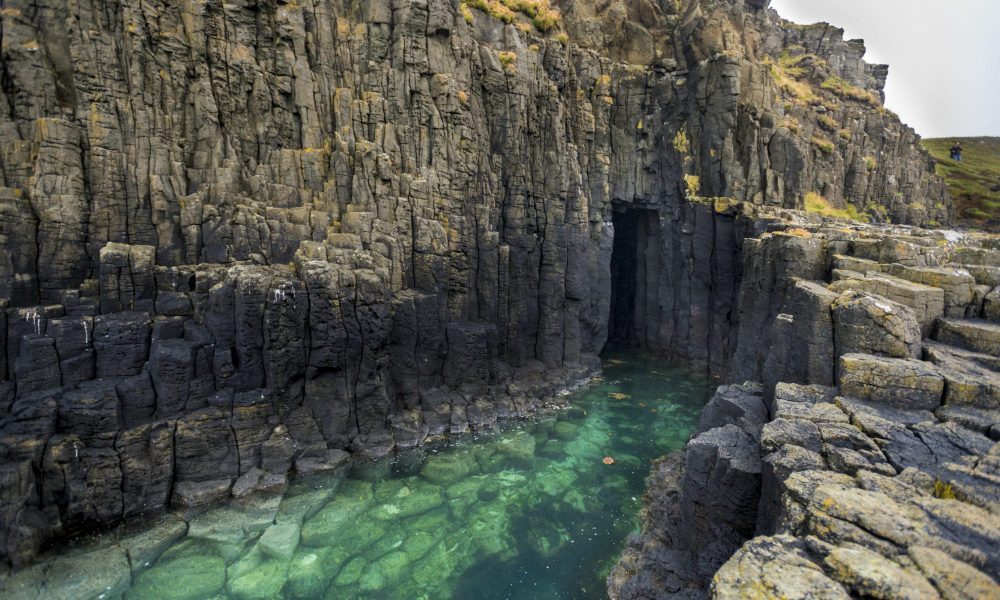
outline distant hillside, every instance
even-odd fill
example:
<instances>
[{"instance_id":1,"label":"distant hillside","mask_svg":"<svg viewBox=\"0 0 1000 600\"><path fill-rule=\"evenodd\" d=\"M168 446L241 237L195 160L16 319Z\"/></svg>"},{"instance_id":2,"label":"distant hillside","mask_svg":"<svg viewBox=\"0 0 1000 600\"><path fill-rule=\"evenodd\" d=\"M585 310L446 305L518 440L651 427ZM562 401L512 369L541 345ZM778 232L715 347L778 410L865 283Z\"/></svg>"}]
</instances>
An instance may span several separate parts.
<instances>
[{"instance_id":1,"label":"distant hillside","mask_svg":"<svg viewBox=\"0 0 1000 600\"><path fill-rule=\"evenodd\" d=\"M1000 231L1000 138L983 137L979 138L944 138L923 140L923 145L937 161L936 171L946 180L955 202L955 224ZM957 140L963 147L962 162L951 161L949 150Z\"/></svg>"}]
</instances>

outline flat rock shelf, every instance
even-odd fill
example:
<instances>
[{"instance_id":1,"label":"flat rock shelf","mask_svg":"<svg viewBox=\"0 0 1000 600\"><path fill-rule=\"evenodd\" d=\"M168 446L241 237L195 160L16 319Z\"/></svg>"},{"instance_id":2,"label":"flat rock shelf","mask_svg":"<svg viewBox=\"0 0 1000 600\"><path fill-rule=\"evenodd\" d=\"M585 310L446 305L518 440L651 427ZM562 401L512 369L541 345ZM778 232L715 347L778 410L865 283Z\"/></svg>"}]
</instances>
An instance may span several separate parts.
<instances>
[{"instance_id":1,"label":"flat rock shelf","mask_svg":"<svg viewBox=\"0 0 1000 600\"><path fill-rule=\"evenodd\" d=\"M466 435L375 462L358 462L334 474L295 479L283 494L254 494L194 515L173 514L135 534L105 534L17 574L9 583L3 598L118 598L149 600L257 599L428 598L605 598L605 579L631 532L637 531L645 479L654 458L682 447L697 424L698 414L714 389L709 380L637 353L617 353L604 359L604 376L565 397L568 408L527 422L509 423L495 431Z\"/></svg>"}]
</instances>

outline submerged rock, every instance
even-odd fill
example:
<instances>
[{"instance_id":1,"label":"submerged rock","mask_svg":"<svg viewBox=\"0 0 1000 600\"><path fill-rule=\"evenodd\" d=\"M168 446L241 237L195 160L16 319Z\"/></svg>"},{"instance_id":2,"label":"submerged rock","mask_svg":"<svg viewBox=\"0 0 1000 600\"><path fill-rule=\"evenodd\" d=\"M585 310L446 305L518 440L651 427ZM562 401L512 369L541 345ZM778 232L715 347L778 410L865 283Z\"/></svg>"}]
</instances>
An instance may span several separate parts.
<instances>
[{"instance_id":1,"label":"submerged rock","mask_svg":"<svg viewBox=\"0 0 1000 600\"><path fill-rule=\"evenodd\" d=\"M477 472L479 468L476 458L471 452L465 451L441 453L429 457L421 470L421 475L425 478L434 483L444 484L456 481Z\"/></svg>"},{"instance_id":2,"label":"submerged rock","mask_svg":"<svg viewBox=\"0 0 1000 600\"><path fill-rule=\"evenodd\" d=\"M187 554L163 560L137 577L129 594L138 598L161 598L165 600L202 600L222 591L226 583L226 573L225 564L222 557L211 555Z\"/></svg>"}]
</instances>

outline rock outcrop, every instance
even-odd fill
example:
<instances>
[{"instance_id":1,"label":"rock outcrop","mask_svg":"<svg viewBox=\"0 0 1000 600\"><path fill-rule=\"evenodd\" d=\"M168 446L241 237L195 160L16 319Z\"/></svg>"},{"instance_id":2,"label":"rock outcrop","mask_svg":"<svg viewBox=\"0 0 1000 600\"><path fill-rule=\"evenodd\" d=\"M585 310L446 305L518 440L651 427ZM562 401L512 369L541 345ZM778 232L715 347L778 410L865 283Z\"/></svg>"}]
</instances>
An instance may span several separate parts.
<instances>
[{"instance_id":1,"label":"rock outcrop","mask_svg":"<svg viewBox=\"0 0 1000 600\"><path fill-rule=\"evenodd\" d=\"M454 0L178 2L125 0L78 5L59 0L12 0L0 12L0 254L0 561L22 566L47 539L178 506L200 505L246 489L248 473L330 469L346 449L378 453L528 413L558 389L591 373L607 337L630 340L716 374L741 368L754 380L767 359L753 335L779 313L777 297L747 292L745 268L752 278L815 279L825 248L794 241L803 254L769 273L751 268L775 249L757 240L769 222L754 213L763 207L801 208L807 197L878 220L921 225L949 222L951 204L912 131L880 106L885 69L863 63L864 45L827 26L800 27L783 21L760 0L565 3L558 30L499 20ZM993 308L997 294L917 263L881 275L944 289L944 315L955 319L974 297ZM628 311L612 320L612 271L637 273ZM964 351L979 352L992 333L943 327L943 339L962 338ZM933 326L938 299L929 298L912 316L924 329ZM966 365L954 370L968 396L978 380ZM806 373L834 366L818 345ZM910 351L912 318L892 328Z\"/></svg>"},{"instance_id":2,"label":"rock outcrop","mask_svg":"<svg viewBox=\"0 0 1000 600\"><path fill-rule=\"evenodd\" d=\"M1000 379L999 351L991 342L998 324L987 315L985 298L999 283L989 276L1000 264L996 237L863 226L840 227L808 223L789 213L786 223L771 222L772 231L744 244L760 251L747 258L742 286L740 333L767 343L738 345L729 376L766 382L723 386L704 410L699 430L680 454L661 461L648 480L643 533L632 541L608 580L611 598L851 598L980 598L1000 595L1000 462L1000 409L994 392ZM800 273L813 273L811 282L798 278Z\"/></svg>"}]
</instances>

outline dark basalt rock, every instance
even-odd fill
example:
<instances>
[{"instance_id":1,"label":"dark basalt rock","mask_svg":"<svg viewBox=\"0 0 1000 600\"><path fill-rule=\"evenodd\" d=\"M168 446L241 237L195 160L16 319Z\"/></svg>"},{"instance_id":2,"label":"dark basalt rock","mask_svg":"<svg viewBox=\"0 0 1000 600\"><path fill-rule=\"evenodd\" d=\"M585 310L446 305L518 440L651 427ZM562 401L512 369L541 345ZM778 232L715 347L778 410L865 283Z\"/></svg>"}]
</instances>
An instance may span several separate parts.
<instances>
[{"instance_id":1,"label":"dark basalt rock","mask_svg":"<svg viewBox=\"0 0 1000 600\"><path fill-rule=\"evenodd\" d=\"M779 382L834 385L838 355L882 350L866 338L835 351L830 295L821 289L834 267L893 278L894 301L912 308L925 335L937 317L994 319L992 288L951 263L996 267L994 248L975 241L959 245L917 229L887 228L876 235L790 212L816 192L836 207L851 205L879 220L916 225L950 222L951 203L911 130L879 105L886 69L863 62L864 45L825 25L799 27L783 21L760 0L561 4L568 43L476 14L470 25L449 1L206 4L128 0L104 10L57 1L4 6L0 130L0 534L0 561L24 566L47 539L175 506L195 506L245 491L280 487L288 469L310 472L336 467L348 450L375 456L558 404L555 393L595 372L609 332L611 285L625 268L636 283L627 317L611 333L730 381L764 383L716 403L690 459L703 477L677 479L706 558L695 576L677 566L675 588L703 594L702 580L750 533L756 489L771 467L753 449L780 439L761 430ZM849 470L875 464L876 451L835 425L819 424L820 449ZM772 64L798 51L809 56L817 103L794 98L773 77ZM947 321L937 327L941 339L988 355L992 329ZM938 406L943 419L971 421L940 404L963 395L933 387L915 408ZM933 381L961 382L969 371L952 368ZM941 291L940 298L915 293L898 279ZM839 97L818 84L831 78L845 83ZM720 505L698 505L700 494L718 494ZM615 239L635 241L614 259ZM834 265L832 255L850 256L851 265ZM693 558L668 554L678 566Z\"/></svg>"},{"instance_id":2,"label":"dark basalt rock","mask_svg":"<svg viewBox=\"0 0 1000 600\"><path fill-rule=\"evenodd\" d=\"M759 444L750 444L742 397L726 399L742 386L722 386L702 412L702 428L723 422L726 426L692 438L681 454L670 457L650 477L641 536L632 541L607 581L611 598L690 597L741 598L755 594L793 598L830 597L972 598L999 594L997 555L1000 545L1000 486L996 481L998 444L992 436L998 415L992 392L998 365L989 352L990 329L974 296L952 307L971 319L939 318L936 328L922 327L917 315L929 297L946 299L967 271L939 266L952 255L977 256L977 260L994 260L986 254L926 242L918 231L902 238L887 238L885 228L862 227L863 237L851 239L842 232L809 227L796 235L820 236L831 252L823 260L833 281L796 282L792 287L764 260L745 270L741 293L760 314L779 314L775 319L751 324L759 338L774 341L749 356L757 361L766 352L763 393L768 408L757 426ZM730 462L725 487L711 486L717 468L735 449L741 460ZM873 281L877 272L907 273L922 282L913 288L894 280ZM773 262L794 262L801 256L800 245L782 245ZM906 260L918 269L838 253L852 246L883 261ZM872 252L888 239L909 249ZM821 343L782 337L806 330ZM836 351L836 385L829 385L828 368ZM815 361L823 339L830 342L825 361ZM961 243L988 246L996 240L983 236ZM736 366L753 369L753 359ZM756 243L767 248L767 236Z\"/></svg>"}]
</instances>

